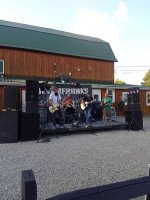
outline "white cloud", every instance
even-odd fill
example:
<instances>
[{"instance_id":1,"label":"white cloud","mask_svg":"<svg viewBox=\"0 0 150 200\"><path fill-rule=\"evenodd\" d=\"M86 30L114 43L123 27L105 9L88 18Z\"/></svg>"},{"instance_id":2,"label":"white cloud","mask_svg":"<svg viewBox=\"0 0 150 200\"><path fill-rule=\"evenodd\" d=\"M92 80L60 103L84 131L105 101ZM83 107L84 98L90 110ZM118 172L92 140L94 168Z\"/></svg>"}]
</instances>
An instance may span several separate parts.
<instances>
[{"instance_id":1,"label":"white cloud","mask_svg":"<svg viewBox=\"0 0 150 200\"><path fill-rule=\"evenodd\" d=\"M121 33L126 25L128 21L128 16L127 7L126 5L122 0L119 4L117 9L110 13L99 13L101 12L85 9L81 9L77 11L76 16L76 20L75 25L73 29L73 31L80 34L87 35L95 37L97 37L106 41L107 42L109 42L114 50L117 49L119 42L119 37Z\"/></svg>"},{"instance_id":2,"label":"white cloud","mask_svg":"<svg viewBox=\"0 0 150 200\"><path fill-rule=\"evenodd\" d=\"M19 13L16 12L12 10L7 9L9 10L1 10L0 15L0 19L3 20L17 22L23 23L24 21L24 16Z\"/></svg>"},{"instance_id":3,"label":"white cloud","mask_svg":"<svg viewBox=\"0 0 150 200\"><path fill-rule=\"evenodd\" d=\"M76 16L76 21L75 26L73 32L75 32L79 34L87 35L100 38L110 43L112 47L113 46L117 46L116 45L118 41L119 33L121 32L121 28L116 24L112 21L112 17L111 15L107 13L103 14L93 11L89 10L81 9L77 11Z\"/></svg>"},{"instance_id":4,"label":"white cloud","mask_svg":"<svg viewBox=\"0 0 150 200\"><path fill-rule=\"evenodd\" d=\"M118 11L117 9L114 13L114 18L116 21L124 23L124 24L128 24L128 10L127 6L124 1L121 1L119 4Z\"/></svg>"}]
</instances>

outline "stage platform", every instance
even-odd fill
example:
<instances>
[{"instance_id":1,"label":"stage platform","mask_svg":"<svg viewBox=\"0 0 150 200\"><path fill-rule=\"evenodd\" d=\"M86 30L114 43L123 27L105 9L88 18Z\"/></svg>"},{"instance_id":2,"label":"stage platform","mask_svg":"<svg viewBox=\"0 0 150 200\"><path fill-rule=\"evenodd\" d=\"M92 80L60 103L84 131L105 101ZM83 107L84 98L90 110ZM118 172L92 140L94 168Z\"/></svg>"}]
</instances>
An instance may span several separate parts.
<instances>
[{"instance_id":1,"label":"stage platform","mask_svg":"<svg viewBox=\"0 0 150 200\"><path fill-rule=\"evenodd\" d=\"M45 127L41 128L41 131L40 138L44 136L45 135L49 134L49 136L53 135L54 134L59 135L59 133L69 134L77 132L94 132L103 130L124 129L127 127L127 124L122 122L118 120L113 119L112 121L108 121L105 123L102 121L95 121L93 122L91 127L85 127L85 123L77 123L77 122L66 124L65 123L63 127L61 127L58 125L54 130L52 127L51 123L47 124Z\"/></svg>"}]
</instances>

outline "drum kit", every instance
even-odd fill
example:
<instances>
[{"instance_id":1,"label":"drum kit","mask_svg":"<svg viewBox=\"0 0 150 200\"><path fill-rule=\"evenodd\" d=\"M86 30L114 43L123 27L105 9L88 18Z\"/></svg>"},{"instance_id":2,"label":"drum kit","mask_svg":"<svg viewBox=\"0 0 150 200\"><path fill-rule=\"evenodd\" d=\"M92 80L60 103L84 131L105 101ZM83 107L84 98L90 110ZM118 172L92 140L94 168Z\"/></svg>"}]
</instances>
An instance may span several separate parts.
<instances>
[{"instance_id":1,"label":"drum kit","mask_svg":"<svg viewBox=\"0 0 150 200\"><path fill-rule=\"evenodd\" d=\"M81 108L80 104L81 100L80 99L72 100L71 99L71 98L64 100L64 105L61 110L62 110L62 112L63 118L65 123L72 123L72 124L76 122L77 121L79 122L77 123L85 121L85 118L83 110Z\"/></svg>"}]
</instances>

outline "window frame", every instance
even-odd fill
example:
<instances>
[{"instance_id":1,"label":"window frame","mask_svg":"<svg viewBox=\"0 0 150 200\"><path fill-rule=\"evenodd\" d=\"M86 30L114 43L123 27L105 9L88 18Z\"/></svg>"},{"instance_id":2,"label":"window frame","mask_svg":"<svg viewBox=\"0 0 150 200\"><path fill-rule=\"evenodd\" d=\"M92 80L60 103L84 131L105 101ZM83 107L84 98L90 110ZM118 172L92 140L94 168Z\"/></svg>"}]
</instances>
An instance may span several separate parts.
<instances>
[{"instance_id":1,"label":"window frame","mask_svg":"<svg viewBox=\"0 0 150 200\"><path fill-rule=\"evenodd\" d=\"M92 87L92 95L94 99L94 95L98 95L99 99L100 102L101 100L101 89L93 89Z\"/></svg>"},{"instance_id":2,"label":"window frame","mask_svg":"<svg viewBox=\"0 0 150 200\"><path fill-rule=\"evenodd\" d=\"M124 102L126 106L128 102L128 93L128 92L122 92L122 99ZM126 98L127 101L125 101L124 95L127 95L127 100Z\"/></svg>"},{"instance_id":3,"label":"window frame","mask_svg":"<svg viewBox=\"0 0 150 200\"><path fill-rule=\"evenodd\" d=\"M150 106L150 103L148 103L148 97L147 99L148 93L150 96L150 91L147 91L146 94L146 105L149 106ZM150 98L149 97L149 99L150 99Z\"/></svg>"},{"instance_id":4,"label":"window frame","mask_svg":"<svg viewBox=\"0 0 150 200\"><path fill-rule=\"evenodd\" d=\"M4 74L4 60L0 60L0 63L2 63L2 71L0 71L0 74Z\"/></svg>"},{"instance_id":5,"label":"window frame","mask_svg":"<svg viewBox=\"0 0 150 200\"><path fill-rule=\"evenodd\" d=\"M112 91L112 97L108 95L112 100L112 103L115 103L115 90L113 89L107 89L106 91L108 94L108 91Z\"/></svg>"}]
</instances>

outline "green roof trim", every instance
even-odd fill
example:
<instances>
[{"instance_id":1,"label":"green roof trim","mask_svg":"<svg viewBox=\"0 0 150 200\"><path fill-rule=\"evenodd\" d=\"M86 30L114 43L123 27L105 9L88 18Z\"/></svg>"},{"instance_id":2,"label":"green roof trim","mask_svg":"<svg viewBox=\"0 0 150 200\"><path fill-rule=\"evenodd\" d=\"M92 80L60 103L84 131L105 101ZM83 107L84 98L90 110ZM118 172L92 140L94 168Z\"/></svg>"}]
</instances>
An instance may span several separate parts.
<instances>
[{"instance_id":1,"label":"green roof trim","mask_svg":"<svg viewBox=\"0 0 150 200\"><path fill-rule=\"evenodd\" d=\"M18 48L32 50L40 51L59 54L71 56L75 56L80 57L93 59L104 60L110 61L117 62L117 60L111 48L110 44L98 38L75 34L57 30L46 28L39 27L23 24L11 22L0 20L0 46L5 47Z\"/></svg>"}]
</instances>

